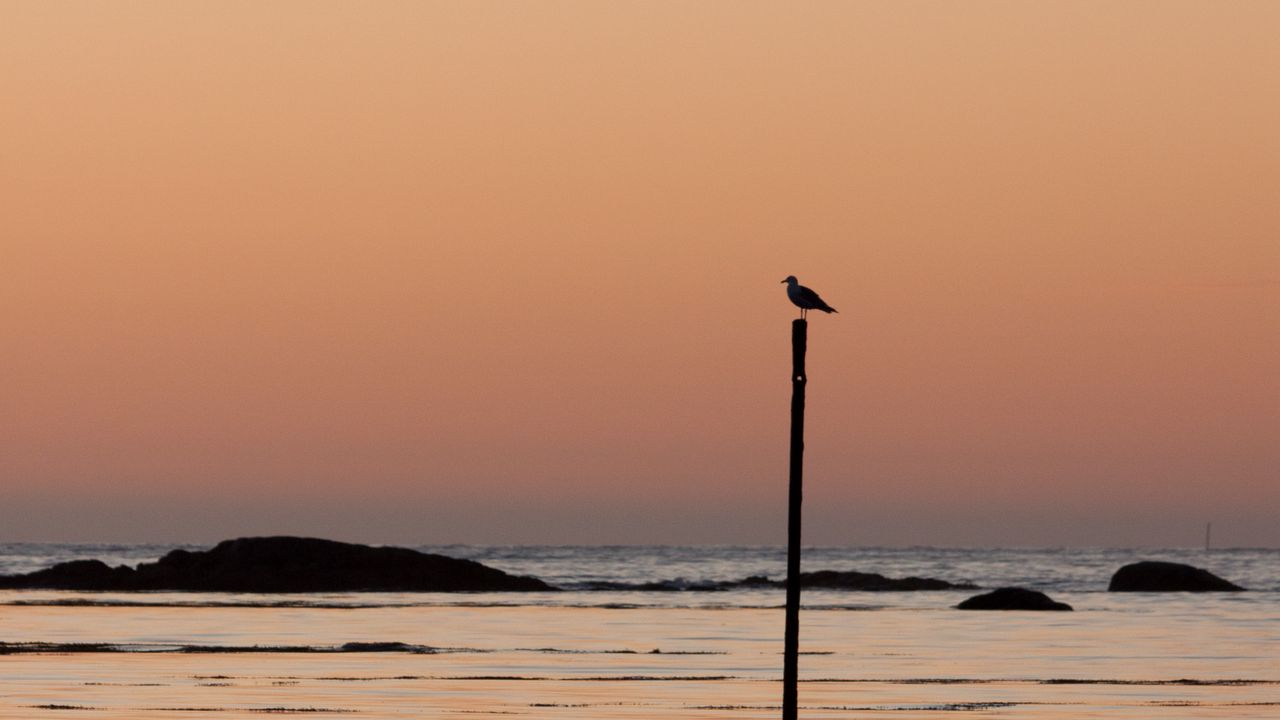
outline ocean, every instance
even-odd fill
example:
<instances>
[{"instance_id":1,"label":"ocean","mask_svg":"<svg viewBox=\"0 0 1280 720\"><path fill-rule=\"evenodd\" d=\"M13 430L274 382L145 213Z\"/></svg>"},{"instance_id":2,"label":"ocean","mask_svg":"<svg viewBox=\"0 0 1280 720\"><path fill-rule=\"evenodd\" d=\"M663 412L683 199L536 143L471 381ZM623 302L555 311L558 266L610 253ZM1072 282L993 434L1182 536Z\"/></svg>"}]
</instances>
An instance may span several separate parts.
<instances>
[{"instance_id":1,"label":"ocean","mask_svg":"<svg viewBox=\"0 0 1280 720\"><path fill-rule=\"evenodd\" d=\"M531 593L364 593L280 594L0 591L0 718L255 718L273 714L365 718L774 718L780 715L783 590L770 587L711 588L750 576L784 577L785 550L777 547L417 546L418 550L477 560L512 573L536 576L563 590ZM1073 606L1076 612L967 612L953 608L975 590L899 592L805 590L801 615L800 714L807 718L1280 718L1280 549L1138 549L862 548L813 547L804 550L804 570L847 570L1036 589ZM1201 566L1250 590L1242 593L1107 593L1108 578L1121 566L1145 558ZM27 572L72 559L97 558L114 565L153 561L176 546L0 543L0 574Z\"/></svg>"}]
</instances>

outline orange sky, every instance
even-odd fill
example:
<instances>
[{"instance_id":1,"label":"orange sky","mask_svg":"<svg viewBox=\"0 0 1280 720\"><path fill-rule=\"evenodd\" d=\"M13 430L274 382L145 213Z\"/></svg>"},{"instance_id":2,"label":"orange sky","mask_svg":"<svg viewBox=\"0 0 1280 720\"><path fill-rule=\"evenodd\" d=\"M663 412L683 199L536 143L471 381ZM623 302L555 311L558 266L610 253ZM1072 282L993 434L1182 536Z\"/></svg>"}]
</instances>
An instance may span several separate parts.
<instances>
[{"instance_id":1,"label":"orange sky","mask_svg":"<svg viewBox=\"0 0 1280 720\"><path fill-rule=\"evenodd\" d=\"M781 278L794 273L842 312L811 320L805 538L819 544L1196 545L1210 520L1220 544L1280 546L1280 3L1264 2L436 2L6 2L0 7L0 539L208 541L245 534L294 533L379 542L784 543L790 318Z\"/></svg>"}]
</instances>

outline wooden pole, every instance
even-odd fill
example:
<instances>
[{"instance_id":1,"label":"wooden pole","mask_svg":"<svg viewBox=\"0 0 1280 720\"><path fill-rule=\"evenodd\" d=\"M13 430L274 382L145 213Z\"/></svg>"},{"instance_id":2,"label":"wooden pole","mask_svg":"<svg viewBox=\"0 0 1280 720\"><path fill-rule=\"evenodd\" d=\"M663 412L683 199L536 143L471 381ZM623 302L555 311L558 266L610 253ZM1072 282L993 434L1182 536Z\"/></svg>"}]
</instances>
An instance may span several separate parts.
<instances>
[{"instance_id":1,"label":"wooden pole","mask_svg":"<svg viewBox=\"0 0 1280 720\"><path fill-rule=\"evenodd\" d=\"M805 359L807 340L807 319L795 319L792 324L792 353L793 359L790 446L787 567L783 683L783 720L796 720L798 696L798 651L799 629L801 527L805 388L807 380L805 373Z\"/></svg>"}]
</instances>

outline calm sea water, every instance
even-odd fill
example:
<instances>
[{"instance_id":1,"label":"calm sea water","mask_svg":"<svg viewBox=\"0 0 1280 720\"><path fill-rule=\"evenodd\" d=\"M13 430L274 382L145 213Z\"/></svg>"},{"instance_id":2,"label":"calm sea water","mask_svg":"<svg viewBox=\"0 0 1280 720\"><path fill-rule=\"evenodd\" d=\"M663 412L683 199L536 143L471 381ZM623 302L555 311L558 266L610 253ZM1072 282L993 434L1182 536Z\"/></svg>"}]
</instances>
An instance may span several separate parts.
<instances>
[{"instance_id":1,"label":"calm sea water","mask_svg":"<svg viewBox=\"0 0 1280 720\"><path fill-rule=\"evenodd\" d=\"M586 590L590 584L667 581L695 585L759 575L783 577L784 550L765 547L505 547L450 546L419 549L475 559L507 571L541 577L565 592L448 594L360 593L289 595L3 591L0 599L0 718L254 718L267 714L375 718L470 718L483 714L535 718L771 718L779 715L783 593L775 589L658 592ZM898 593L806 591L802 616L800 701L803 717L992 718L1280 718L1280 550L943 549L809 548L804 569L854 570L1040 589L1076 608L1074 613L963 612L952 607L974 591ZM1142 558L1192 563L1249 588L1251 592L1220 594L1108 594L1105 586L1116 568ZM115 565L155 560L172 546L0 544L0 573L25 572L70 559L97 557Z\"/></svg>"}]
</instances>

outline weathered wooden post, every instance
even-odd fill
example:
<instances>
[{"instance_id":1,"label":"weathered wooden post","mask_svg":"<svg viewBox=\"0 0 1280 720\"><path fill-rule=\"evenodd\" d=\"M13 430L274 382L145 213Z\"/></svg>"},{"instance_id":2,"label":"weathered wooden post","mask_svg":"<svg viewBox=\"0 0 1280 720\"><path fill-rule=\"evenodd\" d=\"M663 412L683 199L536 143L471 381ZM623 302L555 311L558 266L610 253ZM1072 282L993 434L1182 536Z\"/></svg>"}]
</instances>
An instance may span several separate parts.
<instances>
[{"instance_id":1,"label":"weathered wooden post","mask_svg":"<svg viewBox=\"0 0 1280 720\"><path fill-rule=\"evenodd\" d=\"M807 320L800 318L792 322L792 354L793 360L789 476L788 536L783 683L783 720L796 720L798 696L798 654L800 591L801 513L802 497L804 413L806 380L805 359L807 340Z\"/></svg>"}]
</instances>

